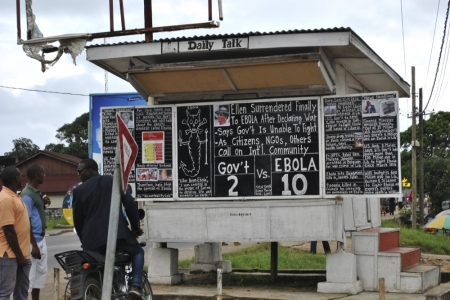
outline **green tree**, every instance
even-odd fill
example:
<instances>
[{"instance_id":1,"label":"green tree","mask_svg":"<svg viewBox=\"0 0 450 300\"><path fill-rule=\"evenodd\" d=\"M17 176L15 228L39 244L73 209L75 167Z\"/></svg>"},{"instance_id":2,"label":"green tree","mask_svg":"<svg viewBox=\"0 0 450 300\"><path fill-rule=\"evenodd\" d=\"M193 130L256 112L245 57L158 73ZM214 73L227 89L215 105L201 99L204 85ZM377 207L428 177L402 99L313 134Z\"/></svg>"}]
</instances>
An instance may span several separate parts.
<instances>
[{"instance_id":1,"label":"green tree","mask_svg":"<svg viewBox=\"0 0 450 300\"><path fill-rule=\"evenodd\" d=\"M46 145L45 150L55 151L55 152L72 155L77 157L84 158L88 157L88 131L89 113L85 113L75 119L72 123L65 124L57 130L56 138L61 142L57 144L50 144Z\"/></svg>"},{"instance_id":2,"label":"green tree","mask_svg":"<svg viewBox=\"0 0 450 300\"><path fill-rule=\"evenodd\" d=\"M38 146L32 142L32 140L27 138L21 137L22 138L15 139L12 141L14 145L14 148L9 152L5 152L4 155L7 156L12 157L16 157L17 161L21 159L29 156L33 154L34 154L40 150L39 146Z\"/></svg>"},{"instance_id":3,"label":"green tree","mask_svg":"<svg viewBox=\"0 0 450 300\"><path fill-rule=\"evenodd\" d=\"M433 212L439 213L442 210L441 205L442 201L446 200L450 198L450 160L445 158L435 156L427 158L424 162L424 187L425 191L430 197L432 202L432 206Z\"/></svg>"},{"instance_id":4,"label":"green tree","mask_svg":"<svg viewBox=\"0 0 450 300\"><path fill-rule=\"evenodd\" d=\"M432 203L433 211L438 212L441 210L441 204L443 200L448 200L450 193L450 185L448 185L450 177L450 158L449 154L450 144L450 112L445 112L441 111L431 115L429 119L424 121L424 135L423 139L424 159L424 193L430 196ZM412 133L412 127L410 127L400 134L400 142L403 149L401 153L401 166L402 178L405 177L411 182L412 178L412 153L411 149ZM419 139L418 124L416 130L416 138ZM419 165L417 165L417 173L419 170ZM419 155L419 148L416 154Z\"/></svg>"},{"instance_id":5,"label":"green tree","mask_svg":"<svg viewBox=\"0 0 450 300\"><path fill-rule=\"evenodd\" d=\"M424 135L423 139L424 157L430 157L434 155L441 157L446 157L450 148L450 112L441 111L437 113L431 114L428 120L424 120ZM409 128L400 134L400 142L403 149L409 150L411 146L412 136L412 125ZM416 127L416 139L419 139L418 124Z\"/></svg>"}]
</instances>

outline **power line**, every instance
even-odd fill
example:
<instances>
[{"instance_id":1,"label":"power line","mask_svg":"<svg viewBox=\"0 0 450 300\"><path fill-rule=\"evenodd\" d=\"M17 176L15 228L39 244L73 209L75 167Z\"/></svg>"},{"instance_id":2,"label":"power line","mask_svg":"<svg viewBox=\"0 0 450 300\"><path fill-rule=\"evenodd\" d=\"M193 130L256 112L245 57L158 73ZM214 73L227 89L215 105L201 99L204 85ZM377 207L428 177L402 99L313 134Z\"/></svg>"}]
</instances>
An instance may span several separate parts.
<instances>
[{"instance_id":1,"label":"power line","mask_svg":"<svg viewBox=\"0 0 450 300\"><path fill-rule=\"evenodd\" d=\"M17 90L21 90L35 92L49 93L56 94L61 94L75 96L85 96L89 97L92 95L86 94L80 94L64 92L47 91L43 90L30 89L13 87L6 86L0 85L0 88L13 89ZM94 95L97 97L105 97L112 98L125 99L129 100L131 98L130 97L118 96L112 96L112 94L107 94L103 95ZM129 93L133 93L135 92L131 92ZM134 97L132 97L132 98L136 98ZM140 97L140 98L144 99L141 97Z\"/></svg>"},{"instance_id":2,"label":"power line","mask_svg":"<svg viewBox=\"0 0 450 300\"><path fill-rule=\"evenodd\" d=\"M440 0L438 2L436 17L435 20L435 24L434 29L432 42L431 49L430 53L428 66L427 71L425 82L424 90L426 90L427 79L428 77L431 60L433 50L434 46L435 32L436 34L437 21L439 12L440 4Z\"/></svg>"},{"instance_id":3,"label":"power line","mask_svg":"<svg viewBox=\"0 0 450 300\"><path fill-rule=\"evenodd\" d=\"M434 89L437 77L439 70L440 62L442 53L442 49L444 45L445 41L446 32L447 28L447 22L449 13L450 5L450 0L449 0L447 8L445 21L444 28L443 38L442 41L439 55L438 62L432 88L429 98L425 107L423 110L424 111L426 110L433 94Z\"/></svg>"},{"instance_id":4,"label":"power line","mask_svg":"<svg viewBox=\"0 0 450 300\"><path fill-rule=\"evenodd\" d=\"M47 93L60 94L76 96L90 96L86 94L78 94L74 93L62 92L49 91L41 90L29 89L23 88L11 87L0 85L0 87L10 89L22 90L27 91L38 92Z\"/></svg>"},{"instance_id":5,"label":"power line","mask_svg":"<svg viewBox=\"0 0 450 300\"><path fill-rule=\"evenodd\" d=\"M437 91L430 104L431 106L431 110L435 106L445 91L446 85L444 89L443 88L443 84L445 80L446 74L446 69L448 62L449 50L449 46L450 42L449 35L447 35L446 38L446 45L444 51L443 63L443 67L439 75L438 83L438 87Z\"/></svg>"},{"instance_id":6,"label":"power line","mask_svg":"<svg viewBox=\"0 0 450 300\"><path fill-rule=\"evenodd\" d=\"M402 0L400 0L401 4L401 12L402 28L403 45L404 59L405 76L406 79L406 60L405 49L404 32L403 17Z\"/></svg>"}]
</instances>

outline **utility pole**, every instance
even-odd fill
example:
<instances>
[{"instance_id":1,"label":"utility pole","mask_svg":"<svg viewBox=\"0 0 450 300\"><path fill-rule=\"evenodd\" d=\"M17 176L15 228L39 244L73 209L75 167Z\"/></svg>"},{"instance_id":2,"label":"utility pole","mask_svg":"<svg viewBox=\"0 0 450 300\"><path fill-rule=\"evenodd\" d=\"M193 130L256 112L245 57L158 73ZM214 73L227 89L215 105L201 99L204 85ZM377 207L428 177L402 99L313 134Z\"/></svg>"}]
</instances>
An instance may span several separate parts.
<instances>
[{"instance_id":1,"label":"utility pole","mask_svg":"<svg viewBox=\"0 0 450 300\"><path fill-rule=\"evenodd\" d=\"M417 190L416 167L416 116L415 81L415 68L416 67L412 66L412 144L412 183L411 181L412 189L412 200L411 198L412 206L412 228L416 230L417 218L416 200Z\"/></svg>"},{"instance_id":2,"label":"utility pole","mask_svg":"<svg viewBox=\"0 0 450 300\"><path fill-rule=\"evenodd\" d=\"M105 70L105 93L108 93L108 71ZM104 44L106 45L107 38L104 38Z\"/></svg>"},{"instance_id":3,"label":"utility pole","mask_svg":"<svg viewBox=\"0 0 450 300\"><path fill-rule=\"evenodd\" d=\"M419 224L424 225L424 169L424 158L423 135L423 114L424 116L423 106L422 87L419 90L419 147L420 151L419 156L419 198L420 217Z\"/></svg>"}]
</instances>

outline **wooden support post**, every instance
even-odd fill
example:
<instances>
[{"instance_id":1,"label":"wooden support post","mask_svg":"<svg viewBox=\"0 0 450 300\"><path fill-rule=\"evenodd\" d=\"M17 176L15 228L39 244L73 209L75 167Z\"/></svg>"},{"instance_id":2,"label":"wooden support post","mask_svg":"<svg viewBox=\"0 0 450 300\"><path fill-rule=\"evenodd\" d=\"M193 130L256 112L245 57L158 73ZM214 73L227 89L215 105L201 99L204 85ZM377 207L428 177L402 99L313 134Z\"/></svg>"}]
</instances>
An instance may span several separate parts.
<instances>
[{"instance_id":1,"label":"wooden support post","mask_svg":"<svg viewBox=\"0 0 450 300\"><path fill-rule=\"evenodd\" d=\"M144 0L144 19L145 25L144 23L145 28L151 28L153 27L152 22L152 1L150 0ZM145 33L145 41L153 41L153 33L151 32L147 32L149 33Z\"/></svg>"},{"instance_id":2,"label":"wooden support post","mask_svg":"<svg viewBox=\"0 0 450 300\"><path fill-rule=\"evenodd\" d=\"M217 270L217 300L222 300L222 277L223 269L219 268Z\"/></svg>"},{"instance_id":3,"label":"wooden support post","mask_svg":"<svg viewBox=\"0 0 450 300\"><path fill-rule=\"evenodd\" d=\"M412 214L412 228L415 229L417 228L417 205L416 201L417 195L417 189L416 166L416 108L415 85L415 68L416 67L412 66L412 183L411 181L412 189L412 197L411 201L412 205L411 204Z\"/></svg>"},{"instance_id":4,"label":"wooden support post","mask_svg":"<svg viewBox=\"0 0 450 300\"><path fill-rule=\"evenodd\" d=\"M419 90L419 144L420 142L419 151L419 199L420 217L419 224L424 225L424 183L424 162L423 131L423 114L424 114L423 110L422 87Z\"/></svg>"},{"instance_id":5,"label":"wooden support post","mask_svg":"<svg viewBox=\"0 0 450 300\"><path fill-rule=\"evenodd\" d=\"M17 31L17 35L18 39L21 39L21 34L20 13L20 0L16 0L16 11Z\"/></svg>"},{"instance_id":6,"label":"wooden support post","mask_svg":"<svg viewBox=\"0 0 450 300\"><path fill-rule=\"evenodd\" d=\"M55 300L59 300L59 284L60 286L59 277L59 268L54 268L54 288L53 299Z\"/></svg>"},{"instance_id":7,"label":"wooden support post","mask_svg":"<svg viewBox=\"0 0 450 300\"><path fill-rule=\"evenodd\" d=\"M125 26L124 11L123 0L120 0L119 4L120 4L121 21L122 29L122 30L126 30Z\"/></svg>"},{"instance_id":8,"label":"wooden support post","mask_svg":"<svg viewBox=\"0 0 450 300\"><path fill-rule=\"evenodd\" d=\"M114 30L114 13L113 4L113 0L109 0L110 17L110 31L113 32Z\"/></svg>"},{"instance_id":9,"label":"wooden support post","mask_svg":"<svg viewBox=\"0 0 450 300\"><path fill-rule=\"evenodd\" d=\"M385 278L379 278L379 300L385 300Z\"/></svg>"},{"instance_id":10,"label":"wooden support post","mask_svg":"<svg viewBox=\"0 0 450 300\"><path fill-rule=\"evenodd\" d=\"M208 20L211 21L212 19L212 0L208 0Z\"/></svg>"},{"instance_id":11,"label":"wooden support post","mask_svg":"<svg viewBox=\"0 0 450 300\"><path fill-rule=\"evenodd\" d=\"M271 242L271 270L270 268L271 276L271 280L272 282L276 282L277 280L277 276L278 258L278 242Z\"/></svg>"}]
</instances>

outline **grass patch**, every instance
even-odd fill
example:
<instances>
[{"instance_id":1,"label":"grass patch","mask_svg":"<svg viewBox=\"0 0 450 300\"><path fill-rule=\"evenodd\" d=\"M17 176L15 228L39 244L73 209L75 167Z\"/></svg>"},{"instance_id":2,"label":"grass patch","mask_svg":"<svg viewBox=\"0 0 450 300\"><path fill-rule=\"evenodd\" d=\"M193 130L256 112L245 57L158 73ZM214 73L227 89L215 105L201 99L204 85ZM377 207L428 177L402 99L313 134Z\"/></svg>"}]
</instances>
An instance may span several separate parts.
<instances>
[{"instance_id":1,"label":"grass patch","mask_svg":"<svg viewBox=\"0 0 450 300\"><path fill-rule=\"evenodd\" d=\"M393 228L400 228L400 246L408 247L409 246L414 246L421 247L423 252L426 253L442 255L450 255L450 237L443 236L442 234L433 234L426 232L422 229L417 229L417 230L400 226L395 220L382 220L382 227Z\"/></svg>"},{"instance_id":2,"label":"grass patch","mask_svg":"<svg viewBox=\"0 0 450 300\"><path fill-rule=\"evenodd\" d=\"M263 243L243 249L237 252L223 254L223 260L231 260L233 269L234 268L265 270L270 270L270 243ZM326 261L325 254L311 254L298 249L284 247L279 244L278 247L278 269L325 269ZM195 262L193 258L189 260L183 260L179 261L179 268L189 268L190 264Z\"/></svg>"},{"instance_id":3,"label":"grass patch","mask_svg":"<svg viewBox=\"0 0 450 300\"><path fill-rule=\"evenodd\" d=\"M47 219L46 222L46 230L50 230L54 229L55 226L59 224L62 225L70 225L66 220L65 218L60 218L62 219Z\"/></svg>"}]
</instances>

